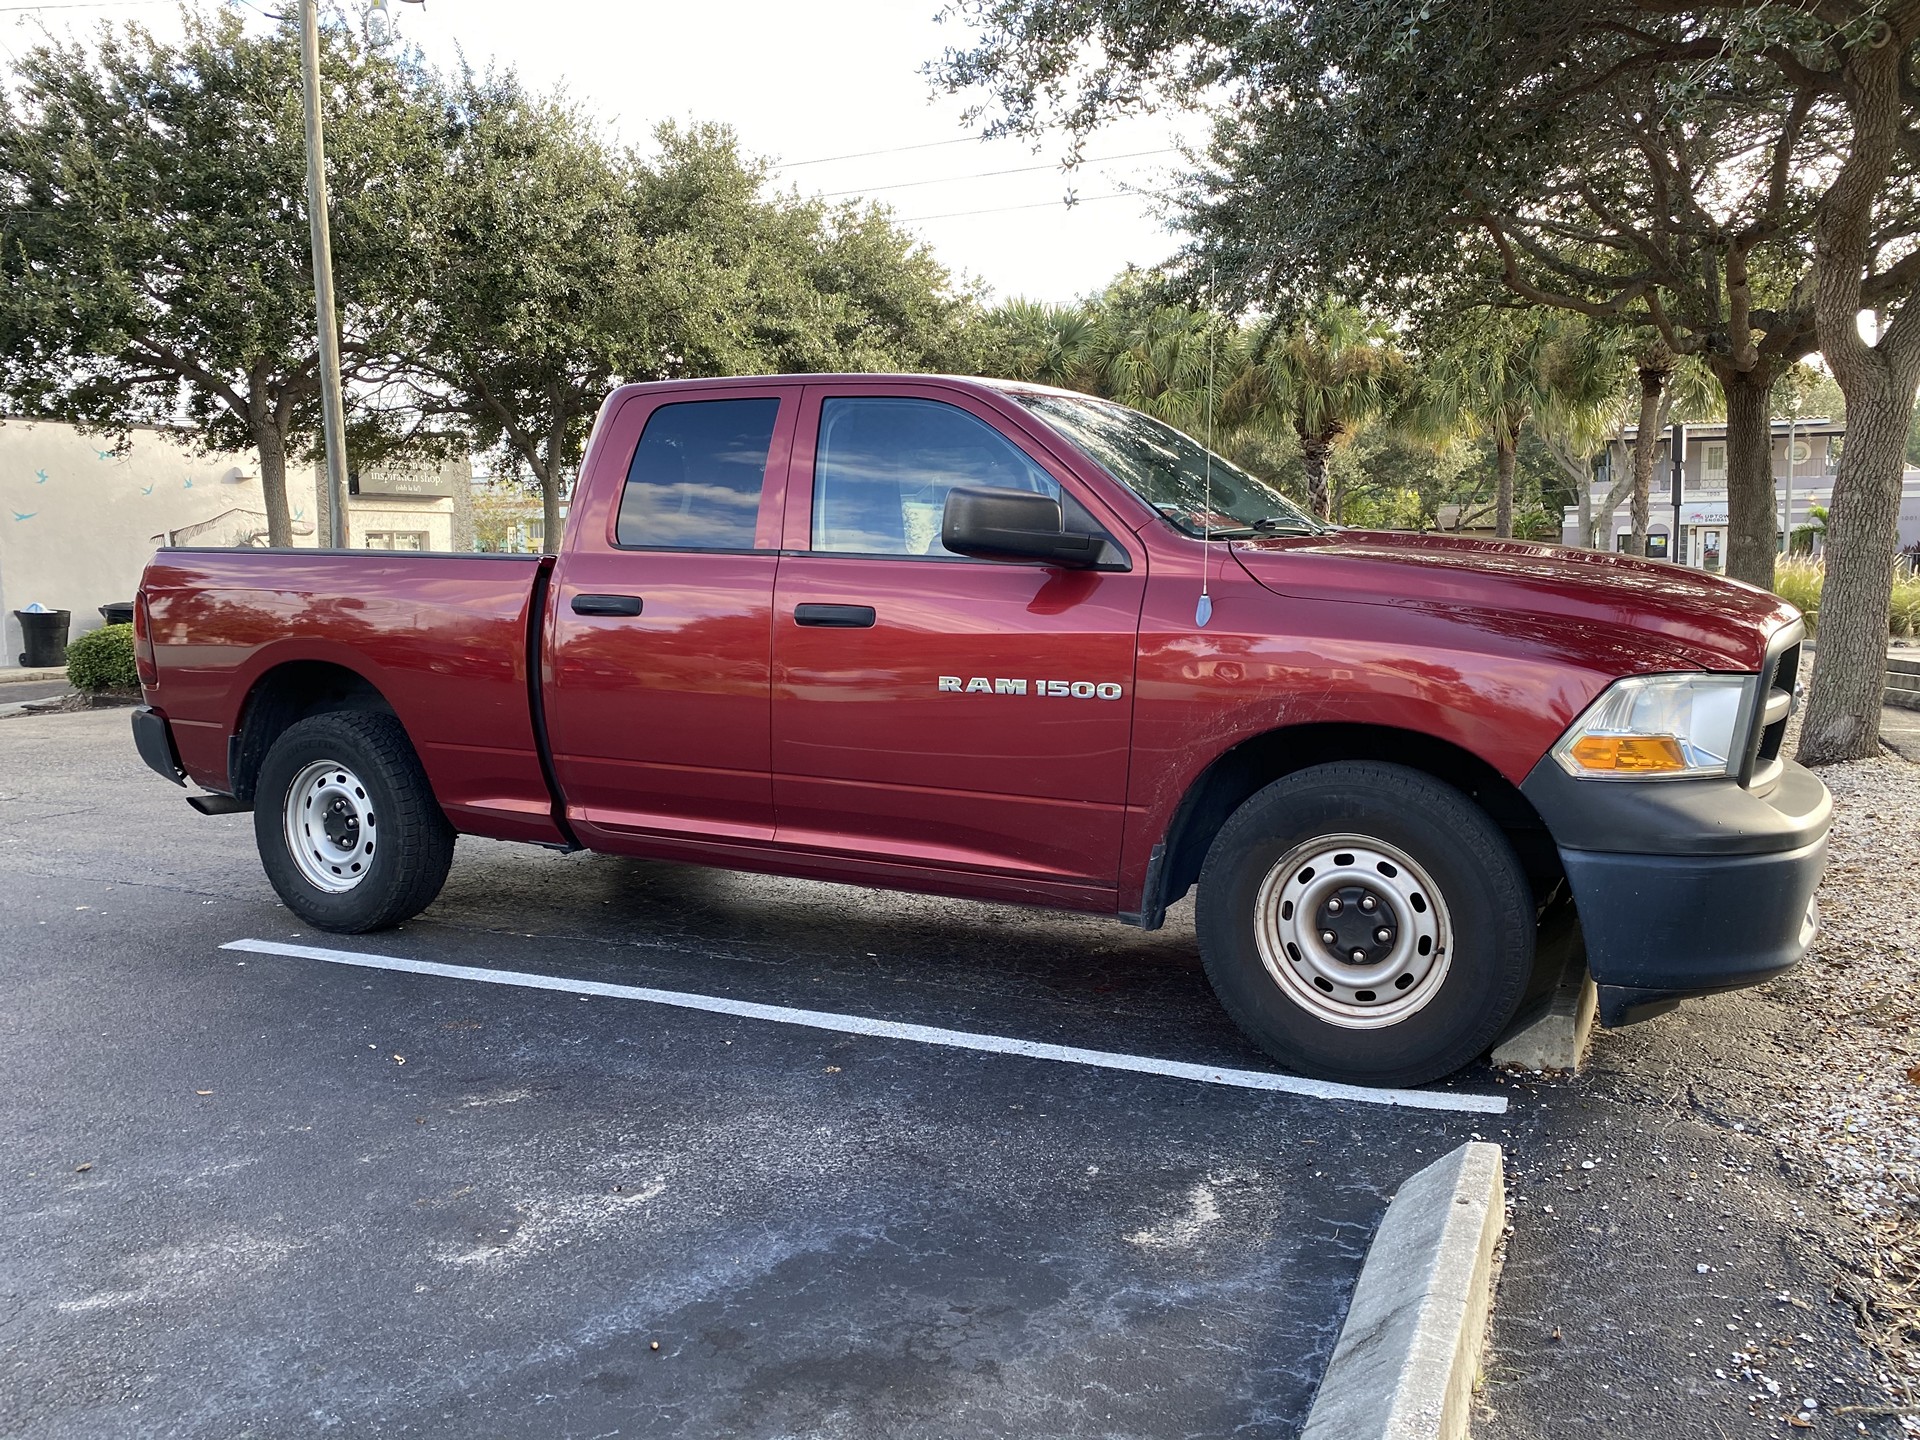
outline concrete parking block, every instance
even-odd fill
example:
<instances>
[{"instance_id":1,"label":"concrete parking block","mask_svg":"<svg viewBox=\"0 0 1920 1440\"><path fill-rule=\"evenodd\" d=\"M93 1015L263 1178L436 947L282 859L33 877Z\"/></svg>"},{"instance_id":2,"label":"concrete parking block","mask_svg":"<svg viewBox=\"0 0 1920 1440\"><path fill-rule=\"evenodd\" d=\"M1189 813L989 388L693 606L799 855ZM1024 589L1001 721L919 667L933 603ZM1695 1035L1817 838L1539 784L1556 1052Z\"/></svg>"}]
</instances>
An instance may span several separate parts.
<instances>
[{"instance_id":1,"label":"concrete parking block","mask_svg":"<svg viewBox=\"0 0 1920 1440\"><path fill-rule=\"evenodd\" d=\"M1468 1433L1472 1392L1491 1305L1493 1254L1504 1224L1503 1154L1498 1144L1470 1141L1408 1179L1389 1206L1371 1246L1331 1360L1302 1433L1302 1440L1458 1440Z\"/></svg>"},{"instance_id":2,"label":"concrete parking block","mask_svg":"<svg viewBox=\"0 0 1920 1440\"><path fill-rule=\"evenodd\" d=\"M1585 949L1575 929L1560 976L1553 989L1527 1007L1490 1052L1493 1065L1534 1071L1578 1071L1587 1056L1597 1015L1597 989L1588 971Z\"/></svg>"}]
</instances>

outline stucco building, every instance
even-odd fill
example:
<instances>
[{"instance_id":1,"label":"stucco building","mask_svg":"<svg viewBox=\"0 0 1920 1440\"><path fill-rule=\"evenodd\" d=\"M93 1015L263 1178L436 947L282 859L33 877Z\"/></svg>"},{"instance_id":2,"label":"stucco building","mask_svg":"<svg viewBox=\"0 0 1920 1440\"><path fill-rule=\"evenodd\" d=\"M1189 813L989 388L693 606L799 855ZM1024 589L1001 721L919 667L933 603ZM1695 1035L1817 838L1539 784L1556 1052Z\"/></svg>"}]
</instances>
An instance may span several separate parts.
<instances>
[{"instance_id":1,"label":"stucco building","mask_svg":"<svg viewBox=\"0 0 1920 1440\"><path fill-rule=\"evenodd\" d=\"M9 419L0 430L0 666L17 666L23 644L14 611L36 604L71 611L73 636L103 624L98 606L132 599L143 567L160 545L239 546L265 544L267 523L256 455L246 452L206 451L158 428L136 428L123 448L59 422ZM362 494L349 503L349 543L355 548L472 549L471 463L463 456L438 465L378 470L358 479ZM288 471L289 507L296 547L320 544L328 530L318 470L296 465Z\"/></svg>"},{"instance_id":2,"label":"stucco building","mask_svg":"<svg viewBox=\"0 0 1920 1440\"><path fill-rule=\"evenodd\" d=\"M1671 427L1657 441L1650 497L1649 553L1710 571L1724 570L1728 538L1726 425L1714 423L1684 426L1680 504L1676 510L1673 482ZM1774 422L1772 440L1775 507L1780 547L1785 550L1788 532L1813 525L1812 508L1831 506L1833 484L1845 435L1845 423L1818 417ZM1595 544L1619 550L1631 528L1630 504L1624 498L1611 517L1610 530L1603 512L1605 497L1631 470L1635 430L1630 427L1595 458L1591 494ZM1900 546L1920 541L1920 470L1906 471L1900 518ZM1585 544L1577 505L1563 511L1563 541L1568 544Z\"/></svg>"}]
</instances>

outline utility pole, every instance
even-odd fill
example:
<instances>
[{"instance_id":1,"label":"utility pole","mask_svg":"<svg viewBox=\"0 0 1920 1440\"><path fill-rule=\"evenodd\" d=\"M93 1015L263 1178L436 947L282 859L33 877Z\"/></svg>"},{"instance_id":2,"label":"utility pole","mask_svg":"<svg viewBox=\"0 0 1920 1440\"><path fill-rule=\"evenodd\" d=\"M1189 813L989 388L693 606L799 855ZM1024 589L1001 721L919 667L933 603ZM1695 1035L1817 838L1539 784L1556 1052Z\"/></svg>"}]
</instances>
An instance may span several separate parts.
<instances>
[{"instance_id":1,"label":"utility pole","mask_svg":"<svg viewBox=\"0 0 1920 1440\"><path fill-rule=\"evenodd\" d=\"M1788 559L1792 556L1793 508L1793 497L1795 473L1795 447L1797 443L1797 422L1800 405L1800 398L1796 390L1789 416L1789 424L1785 486L1784 518L1782 528L1783 541L1782 548L1784 554Z\"/></svg>"},{"instance_id":2,"label":"utility pole","mask_svg":"<svg viewBox=\"0 0 1920 1440\"><path fill-rule=\"evenodd\" d=\"M1684 423L1675 423L1671 429L1670 451L1673 479L1673 523L1669 540L1668 561L1685 565L1687 556L1681 547L1681 519L1683 500L1686 429Z\"/></svg>"},{"instance_id":3,"label":"utility pole","mask_svg":"<svg viewBox=\"0 0 1920 1440\"><path fill-rule=\"evenodd\" d=\"M304 112L308 178L308 203L318 326L319 372L322 405L329 522L328 546L347 548L347 477L344 438L344 410L340 374L339 345L330 246L321 103L317 0L300 0Z\"/></svg>"}]
</instances>

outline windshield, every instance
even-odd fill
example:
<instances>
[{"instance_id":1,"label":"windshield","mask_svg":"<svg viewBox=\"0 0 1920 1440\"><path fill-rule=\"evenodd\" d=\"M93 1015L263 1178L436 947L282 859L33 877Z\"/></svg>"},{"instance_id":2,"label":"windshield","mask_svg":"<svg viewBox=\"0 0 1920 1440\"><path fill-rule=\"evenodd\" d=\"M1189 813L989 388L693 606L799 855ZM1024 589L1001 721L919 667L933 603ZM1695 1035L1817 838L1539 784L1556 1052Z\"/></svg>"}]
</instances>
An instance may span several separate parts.
<instances>
[{"instance_id":1,"label":"windshield","mask_svg":"<svg viewBox=\"0 0 1920 1440\"><path fill-rule=\"evenodd\" d=\"M1318 534L1332 530L1295 506L1278 489L1207 450L1185 434L1136 410L1094 398L1013 391L1010 396L1074 442L1085 454L1149 504L1178 529L1191 536L1230 539L1266 534Z\"/></svg>"}]
</instances>

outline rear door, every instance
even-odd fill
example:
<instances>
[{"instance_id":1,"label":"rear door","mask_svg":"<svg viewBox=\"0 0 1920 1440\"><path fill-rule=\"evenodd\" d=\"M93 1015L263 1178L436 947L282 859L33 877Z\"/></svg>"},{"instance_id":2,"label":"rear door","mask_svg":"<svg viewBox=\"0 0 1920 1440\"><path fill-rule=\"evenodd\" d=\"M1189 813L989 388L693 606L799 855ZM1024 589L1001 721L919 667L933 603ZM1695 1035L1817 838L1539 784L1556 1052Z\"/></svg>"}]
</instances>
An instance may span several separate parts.
<instances>
[{"instance_id":1,"label":"rear door","mask_svg":"<svg viewBox=\"0 0 1920 1440\"><path fill-rule=\"evenodd\" d=\"M785 476L800 387L773 385L674 390L633 394L604 423L579 513L572 517L551 597L544 698L556 775L576 828L613 846L650 836L766 841L773 827L770 763L770 629Z\"/></svg>"},{"instance_id":2,"label":"rear door","mask_svg":"<svg viewBox=\"0 0 1920 1440\"><path fill-rule=\"evenodd\" d=\"M1064 465L970 394L929 384L847 381L808 387L796 443L774 617L774 804L781 843L875 859L1097 887L1115 886L1127 782L1136 635L1145 579L1145 556ZM1061 495L1072 528L1102 528L1129 570L1091 571L969 559L945 552L938 539L946 492L959 483Z\"/></svg>"}]
</instances>

